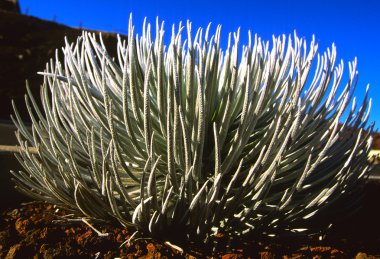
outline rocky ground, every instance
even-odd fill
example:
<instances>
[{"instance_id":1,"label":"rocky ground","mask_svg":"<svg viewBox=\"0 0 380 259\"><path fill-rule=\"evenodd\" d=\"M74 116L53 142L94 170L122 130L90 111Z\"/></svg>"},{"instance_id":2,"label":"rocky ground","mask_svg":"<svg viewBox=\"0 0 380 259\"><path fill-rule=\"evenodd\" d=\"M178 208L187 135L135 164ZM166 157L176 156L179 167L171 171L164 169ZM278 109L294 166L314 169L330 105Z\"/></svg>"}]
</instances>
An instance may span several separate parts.
<instances>
[{"instance_id":1,"label":"rocky ground","mask_svg":"<svg viewBox=\"0 0 380 259\"><path fill-rule=\"evenodd\" d=\"M105 236L100 236L89 226L82 222L68 222L64 219L65 211L50 204L42 203L29 203L13 209L6 210L1 214L0 223L0 258L134 258L260 258L380 258L380 239L367 240L369 236L360 236L364 233L356 230L356 235L344 236L344 231L335 231L329 236L325 236L323 240L302 239L295 242L284 242L258 243L248 240L231 251L218 251L215 255L205 254L189 250L184 252L174 246L150 239L134 239L130 243L126 242L135 231L129 229L94 225Z\"/></svg>"},{"instance_id":2,"label":"rocky ground","mask_svg":"<svg viewBox=\"0 0 380 259\"><path fill-rule=\"evenodd\" d=\"M60 222L64 213L62 210L57 211L54 205L39 203L32 203L15 209L6 210L2 214L0 232L0 258L113 258L117 257L128 258L134 258L146 255L160 258L166 256L170 258L177 255L178 252L162 245L154 244L150 241L145 240L137 241L132 244L122 244L133 234L127 229L105 227L100 229L108 235L100 238L97 233L88 226L82 223L73 223L69 224Z\"/></svg>"}]
</instances>

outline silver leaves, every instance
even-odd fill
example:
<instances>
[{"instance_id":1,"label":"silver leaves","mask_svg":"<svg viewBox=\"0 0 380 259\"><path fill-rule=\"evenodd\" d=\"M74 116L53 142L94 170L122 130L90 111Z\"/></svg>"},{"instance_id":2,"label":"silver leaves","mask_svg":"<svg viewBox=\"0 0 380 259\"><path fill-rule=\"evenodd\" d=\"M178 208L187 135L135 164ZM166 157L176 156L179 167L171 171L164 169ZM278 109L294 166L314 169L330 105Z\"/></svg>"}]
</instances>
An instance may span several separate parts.
<instances>
[{"instance_id":1,"label":"silver leaves","mask_svg":"<svg viewBox=\"0 0 380 259\"><path fill-rule=\"evenodd\" d=\"M200 237L204 241L216 229L232 236L250 232L260 235L304 228L303 221L325 207L330 201L338 201L342 191L349 192L368 171L367 156L372 127L363 130L367 122L370 104L367 95L360 108L356 109L355 99L348 116L344 116L357 83L356 60L349 64L349 79L344 89L339 88L343 71L343 64L336 65L336 50L334 45L322 55L316 53L318 46L313 38L308 48L304 39L293 36L273 37L272 43L265 42L255 35L253 43L249 32L249 43L240 50L240 32L235 33L233 45L230 36L227 50L223 51L220 46L220 25L216 30L216 34L210 37L210 25L204 33L200 28L193 39L190 22L187 23L187 40L182 43L183 26L173 30L170 44L165 47L163 24L159 26L157 20L156 39L152 40L150 25L145 23L141 37L136 36L131 20L127 43L119 38L117 45L117 59L110 57L101 39L90 33L84 33L75 44L66 43L63 62L58 57L47 65L41 90L42 111L28 89L27 105L33 125L31 130L26 127L16 109L14 121L24 139L19 139L22 150L19 160L26 172L14 173L18 187L35 198L57 203L79 211L89 217L107 219L114 218L124 225L134 226L155 236L164 237L171 230L194 241ZM31 152L29 147L35 147L38 152Z\"/></svg>"}]
</instances>

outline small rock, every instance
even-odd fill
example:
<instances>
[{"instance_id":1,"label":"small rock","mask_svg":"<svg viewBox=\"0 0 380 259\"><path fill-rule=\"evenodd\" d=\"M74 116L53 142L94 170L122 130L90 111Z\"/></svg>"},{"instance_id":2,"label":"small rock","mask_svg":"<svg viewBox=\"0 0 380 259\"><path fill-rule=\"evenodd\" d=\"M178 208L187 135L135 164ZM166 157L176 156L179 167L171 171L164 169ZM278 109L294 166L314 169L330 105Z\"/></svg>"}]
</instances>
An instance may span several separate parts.
<instances>
[{"instance_id":1,"label":"small rock","mask_svg":"<svg viewBox=\"0 0 380 259\"><path fill-rule=\"evenodd\" d=\"M275 256L272 252L266 251L262 252L260 252L260 258L263 259L274 259L275 257Z\"/></svg>"},{"instance_id":2,"label":"small rock","mask_svg":"<svg viewBox=\"0 0 380 259\"><path fill-rule=\"evenodd\" d=\"M344 253L341 251L337 249L332 249L331 252L331 256L333 256L335 258L344 258Z\"/></svg>"},{"instance_id":3,"label":"small rock","mask_svg":"<svg viewBox=\"0 0 380 259\"><path fill-rule=\"evenodd\" d=\"M24 220L20 218L16 220L15 224L15 228L20 235L25 235L27 224L28 226L28 221L26 220Z\"/></svg>"},{"instance_id":4,"label":"small rock","mask_svg":"<svg viewBox=\"0 0 380 259\"><path fill-rule=\"evenodd\" d=\"M147 254L146 258L154 258L154 256L156 249L154 245L155 244L149 243L148 243L146 247L146 248L148 252L148 256Z\"/></svg>"},{"instance_id":5,"label":"small rock","mask_svg":"<svg viewBox=\"0 0 380 259\"><path fill-rule=\"evenodd\" d=\"M226 254L222 256L222 259L237 259L238 257L238 255L237 254L233 254L229 253L231 254Z\"/></svg>"},{"instance_id":6,"label":"small rock","mask_svg":"<svg viewBox=\"0 0 380 259\"><path fill-rule=\"evenodd\" d=\"M116 238L116 242L119 243L123 243L125 240L123 236L124 235L118 234L117 234Z\"/></svg>"},{"instance_id":7,"label":"small rock","mask_svg":"<svg viewBox=\"0 0 380 259\"><path fill-rule=\"evenodd\" d=\"M326 246L319 246L317 247L312 247L310 250L311 252L316 253L325 253L330 252L332 248L328 246L324 247Z\"/></svg>"},{"instance_id":8,"label":"small rock","mask_svg":"<svg viewBox=\"0 0 380 259\"><path fill-rule=\"evenodd\" d=\"M21 248L21 244L15 244L17 245L13 245L9 250L5 258L6 259L12 259L16 257L17 253L20 249Z\"/></svg>"},{"instance_id":9,"label":"small rock","mask_svg":"<svg viewBox=\"0 0 380 259\"><path fill-rule=\"evenodd\" d=\"M366 253L360 252L355 256L355 259L365 259L369 258Z\"/></svg>"}]
</instances>

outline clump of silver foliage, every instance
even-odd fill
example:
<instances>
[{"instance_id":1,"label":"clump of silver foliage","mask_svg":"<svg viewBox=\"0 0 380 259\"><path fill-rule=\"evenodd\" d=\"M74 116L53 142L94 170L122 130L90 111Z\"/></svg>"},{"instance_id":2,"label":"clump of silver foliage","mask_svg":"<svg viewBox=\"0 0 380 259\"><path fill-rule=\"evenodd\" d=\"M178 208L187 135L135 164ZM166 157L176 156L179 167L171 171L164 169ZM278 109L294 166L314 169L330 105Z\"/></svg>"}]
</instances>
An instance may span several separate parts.
<instances>
[{"instance_id":1,"label":"clump of silver foliage","mask_svg":"<svg viewBox=\"0 0 380 259\"><path fill-rule=\"evenodd\" d=\"M109 221L116 220L125 226L133 226L143 232L167 240L200 240L204 242L217 233L233 237L248 233L259 235L274 235L302 230L310 218L352 190L370 172L367 157L370 148L372 127L366 128L370 104L367 95L358 109L353 94L357 82L356 61L349 63L349 76L346 84L340 87L343 73L343 62L336 64L336 50L334 45L320 56L317 52L318 45L314 39L307 45L304 39L293 36L273 37L271 44L263 41L257 36L249 37L248 44L240 48L239 31L229 36L226 51L220 48L221 26L217 27L214 35L210 36L209 27L205 30L198 29L194 37L189 21L186 26L173 27L170 44L165 47L163 24L157 24L154 41L151 35L151 26L144 24L142 36L136 35L131 21L127 42L119 39L117 46L117 57L110 57L101 39L90 33L84 33L75 44L65 43L63 63L58 56L47 65L41 90L42 109L29 92L26 102L33 124L30 132L16 111L14 121L21 134L19 141L23 151L18 157L25 170L14 174L18 189L37 199L47 201L79 212L87 218Z\"/></svg>"}]
</instances>

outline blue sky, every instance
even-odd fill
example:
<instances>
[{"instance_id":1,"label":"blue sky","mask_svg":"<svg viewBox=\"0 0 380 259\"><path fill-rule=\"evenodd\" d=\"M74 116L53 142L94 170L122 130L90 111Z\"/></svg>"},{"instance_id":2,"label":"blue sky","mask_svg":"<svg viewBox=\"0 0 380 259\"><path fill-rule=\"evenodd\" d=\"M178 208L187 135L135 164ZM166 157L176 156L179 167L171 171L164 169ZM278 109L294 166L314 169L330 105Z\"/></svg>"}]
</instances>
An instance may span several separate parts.
<instances>
[{"instance_id":1,"label":"blue sky","mask_svg":"<svg viewBox=\"0 0 380 259\"><path fill-rule=\"evenodd\" d=\"M95 0L91 1L83 0L19 0L22 12L48 20L52 20L69 26L115 32L127 34L129 14L133 12L133 19L137 32L141 31L142 24L145 16L151 23L155 23L156 16L165 21L166 27L166 37L170 38L171 25L180 21L184 22L189 19L193 24L193 30L199 26L206 27L211 21L214 29L217 24L222 24L222 39L226 41L228 32L234 31L239 27L241 28L242 44L246 43L246 32L250 30L260 36L265 40L271 40L272 35L291 34L296 30L298 36L303 36L310 42L313 33L319 41L319 52L321 53L334 42L337 47L338 59L343 59L345 63L345 71L348 72L347 62L358 57L359 82L355 96L361 101L367 84L371 86L370 95L373 100L372 110L370 120L376 122L375 128L380 128L380 0L320 0L316 1L300 0L250 0L220 1L194 0L174 1L164 0L160 1L146 0L111 0L105 1Z\"/></svg>"}]
</instances>

